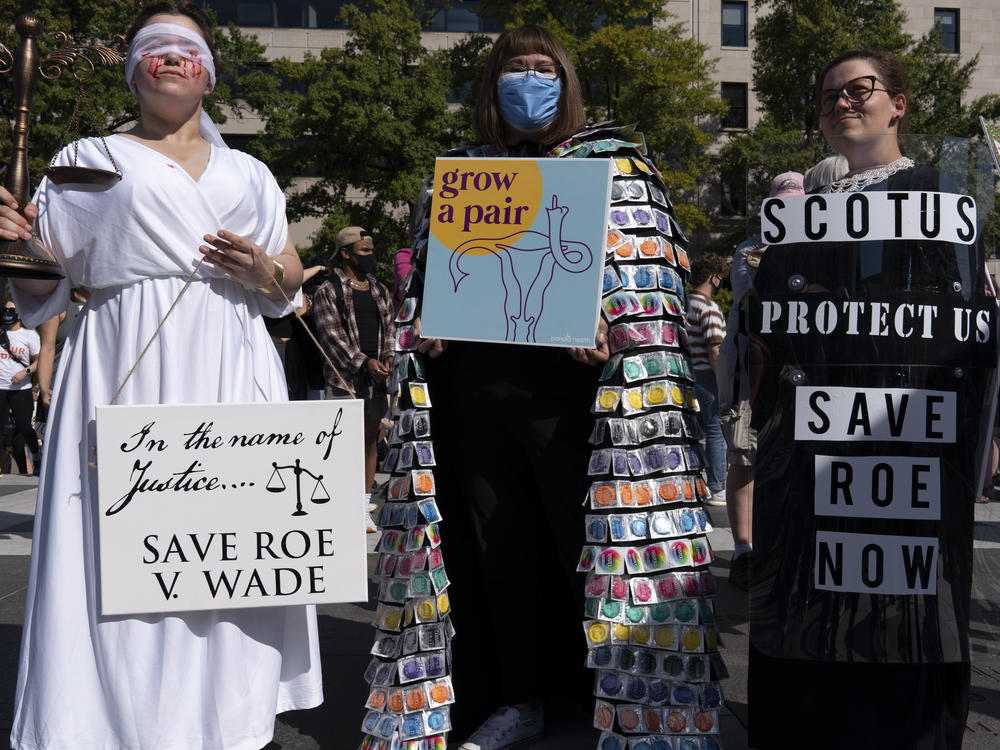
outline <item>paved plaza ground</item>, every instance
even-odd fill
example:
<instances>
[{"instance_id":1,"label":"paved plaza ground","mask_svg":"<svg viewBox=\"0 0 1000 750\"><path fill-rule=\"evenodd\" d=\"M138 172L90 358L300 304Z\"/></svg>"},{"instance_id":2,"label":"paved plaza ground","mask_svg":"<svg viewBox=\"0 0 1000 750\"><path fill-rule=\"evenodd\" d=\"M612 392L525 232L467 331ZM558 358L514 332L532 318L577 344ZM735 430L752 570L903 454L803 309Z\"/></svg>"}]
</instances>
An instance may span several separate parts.
<instances>
[{"instance_id":1,"label":"paved plaza ground","mask_svg":"<svg viewBox=\"0 0 1000 750\"><path fill-rule=\"evenodd\" d=\"M373 599L366 604L328 605L318 607L326 702L315 710L284 713L277 718L274 740L265 750L352 750L360 743L360 724L367 692L362 676L374 635L370 623L375 607ZM970 713L963 747L967 750L993 750L1000 746L1000 501L976 506L975 553L971 632L973 661ZM30 552L37 478L2 475L0 479L0 735L9 736ZM744 750L748 747L746 730L747 606L745 594L729 586L727 580L732 541L723 509L711 509L716 529L710 536L717 558L712 568L720 583L716 604L723 654L732 676L722 684L729 703L721 721L724 745L727 750ZM569 705L550 707L546 716L546 737L530 746L534 750L590 750L596 747L597 734ZM373 575L375 555L369 555L369 570ZM369 535L369 548L373 548L377 535ZM569 622L573 634L579 634L579 627Z\"/></svg>"}]
</instances>

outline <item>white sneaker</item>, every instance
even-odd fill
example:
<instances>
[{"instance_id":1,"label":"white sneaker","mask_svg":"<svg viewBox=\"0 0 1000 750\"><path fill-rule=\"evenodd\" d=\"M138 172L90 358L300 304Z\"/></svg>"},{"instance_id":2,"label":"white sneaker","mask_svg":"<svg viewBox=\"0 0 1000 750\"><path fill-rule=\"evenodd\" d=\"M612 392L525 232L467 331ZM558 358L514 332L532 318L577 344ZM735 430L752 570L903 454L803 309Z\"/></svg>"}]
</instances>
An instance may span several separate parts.
<instances>
[{"instance_id":1,"label":"white sneaker","mask_svg":"<svg viewBox=\"0 0 1000 750\"><path fill-rule=\"evenodd\" d=\"M522 745L541 737L544 729L543 717L540 711L534 719L522 720L518 709L511 707L502 707L473 733L471 737L459 746L459 750L501 750Z\"/></svg>"},{"instance_id":2,"label":"white sneaker","mask_svg":"<svg viewBox=\"0 0 1000 750\"><path fill-rule=\"evenodd\" d=\"M705 502L708 506L725 507L727 504L726 491L724 489L712 494Z\"/></svg>"},{"instance_id":3,"label":"white sneaker","mask_svg":"<svg viewBox=\"0 0 1000 750\"><path fill-rule=\"evenodd\" d=\"M366 514L366 529L367 533L377 533L379 530L369 511Z\"/></svg>"}]
</instances>

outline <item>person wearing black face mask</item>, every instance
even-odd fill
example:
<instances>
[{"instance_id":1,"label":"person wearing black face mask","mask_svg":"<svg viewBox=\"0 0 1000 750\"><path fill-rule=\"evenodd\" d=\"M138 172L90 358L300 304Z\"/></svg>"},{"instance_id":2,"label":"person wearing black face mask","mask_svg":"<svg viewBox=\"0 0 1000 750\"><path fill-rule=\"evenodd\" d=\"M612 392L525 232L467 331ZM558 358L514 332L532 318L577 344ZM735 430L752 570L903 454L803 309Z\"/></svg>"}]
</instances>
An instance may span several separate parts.
<instances>
[{"instance_id":1,"label":"person wearing black face mask","mask_svg":"<svg viewBox=\"0 0 1000 750\"><path fill-rule=\"evenodd\" d=\"M32 452L34 473L38 474L40 467L38 438L31 425L33 406L31 375L35 372L40 346L38 334L22 326L13 301L7 301L0 318L3 329L0 333L0 419L6 422L8 413L13 415L15 426L13 445L13 455L21 474L27 473L25 446Z\"/></svg>"},{"instance_id":2,"label":"person wearing black face mask","mask_svg":"<svg viewBox=\"0 0 1000 750\"><path fill-rule=\"evenodd\" d=\"M387 409L387 382L394 350L394 313L391 292L371 274L375 258L373 239L367 231L359 227L347 227L338 232L335 242L335 261L340 267L334 267L331 277L319 287L314 298L314 314L320 341L336 368L325 367L327 399L356 397L364 400L366 506L370 512L370 492L374 479L377 456L376 442L380 423ZM369 514L368 531L374 533L377 529Z\"/></svg>"}]
</instances>

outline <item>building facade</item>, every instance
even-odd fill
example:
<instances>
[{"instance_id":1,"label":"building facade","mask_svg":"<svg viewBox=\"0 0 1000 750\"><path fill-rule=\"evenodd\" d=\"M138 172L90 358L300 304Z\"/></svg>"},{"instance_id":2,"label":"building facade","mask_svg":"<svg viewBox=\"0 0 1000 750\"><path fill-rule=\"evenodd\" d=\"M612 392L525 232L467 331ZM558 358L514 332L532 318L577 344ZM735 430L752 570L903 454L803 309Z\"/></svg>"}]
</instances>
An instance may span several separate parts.
<instances>
[{"instance_id":1,"label":"building facade","mask_svg":"<svg viewBox=\"0 0 1000 750\"><path fill-rule=\"evenodd\" d=\"M709 47L709 56L718 59L715 78L719 83L721 96L730 104L730 114L723 123L723 129L741 130L752 126L760 119L752 84L753 27L758 14L753 0L738 2L723 0L667 0L667 9L678 20L686 24L693 37ZM998 90L996 83L1000 78L1000 3L995 0L900 0L908 18L904 30L915 38L922 37L940 21L942 44L949 54L957 54L964 62L979 53L979 65L967 95L969 101Z\"/></svg>"},{"instance_id":2,"label":"building facade","mask_svg":"<svg viewBox=\"0 0 1000 750\"><path fill-rule=\"evenodd\" d=\"M721 97L731 106L721 125L723 133L737 133L754 126L759 119L758 103L753 90L753 28L758 15L753 0L667 0L665 8L708 48L708 55L716 60L715 76ZM347 0L208 0L205 4L214 9L221 23L234 22L264 45L267 59L286 58L299 62L308 53L318 54L322 49L342 46L348 36L336 17ZM906 0L900 1L908 16L905 31L917 39L940 22L943 54L956 54L964 61L979 54L979 65L967 95L968 101L996 90L1000 74L1000 0ZM494 21L478 17L479 0L452 0L449 8L436 13L424 35L424 45L430 49L448 48L470 33L496 34L502 29ZM704 209L711 215L738 212L720 185L706 189ZM249 137L259 130L262 124L253 118L232 118L220 129L231 140ZM311 219L292 225L292 238L300 247L310 244L309 236L319 227L319 220Z\"/></svg>"}]
</instances>

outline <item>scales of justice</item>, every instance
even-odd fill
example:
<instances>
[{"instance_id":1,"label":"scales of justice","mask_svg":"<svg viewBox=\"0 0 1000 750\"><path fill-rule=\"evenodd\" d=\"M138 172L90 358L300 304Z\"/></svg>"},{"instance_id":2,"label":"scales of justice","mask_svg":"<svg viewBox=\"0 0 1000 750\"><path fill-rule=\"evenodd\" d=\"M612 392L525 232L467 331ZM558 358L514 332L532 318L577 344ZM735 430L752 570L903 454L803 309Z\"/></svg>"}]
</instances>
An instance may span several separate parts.
<instances>
[{"instance_id":1,"label":"scales of justice","mask_svg":"<svg viewBox=\"0 0 1000 750\"><path fill-rule=\"evenodd\" d=\"M82 86L96 71L97 64L112 68L125 62L125 38L119 34L111 46L77 44L70 35L60 31L52 34L59 45L41 57L39 38L42 34L42 23L33 13L24 13L14 23L21 40L15 54L0 43L0 75L13 71L15 112L11 157L7 169L5 186L17 202L21 213L29 198L28 153L28 138L31 104L39 76L50 81L60 77L64 69L69 69L79 85L75 106L63 138L75 127L81 102L85 100ZM21 239L14 241L0 241L0 275L24 278L57 279L64 277L58 264L34 251ZM54 183L71 188L73 184L108 188L123 177L105 142L105 150L113 170L76 166L75 153L73 166L49 166L44 174Z\"/></svg>"},{"instance_id":2,"label":"scales of justice","mask_svg":"<svg viewBox=\"0 0 1000 750\"><path fill-rule=\"evenodd\" d=\"M281 493L287 488L281 472L291 470L295 477L296 510L290 515L297 516L307 515L307 511L303 510L302 498L301 477L304 473L317 481L310 496L311 503L322 504L330 501L331 497L322 482L323 475L317 475L301 466L300 460L296 458L294 464L279 466L276 462L272 462L273 472L266 485L267 490L274 493Z\"/></svg>"}]
</instances>

